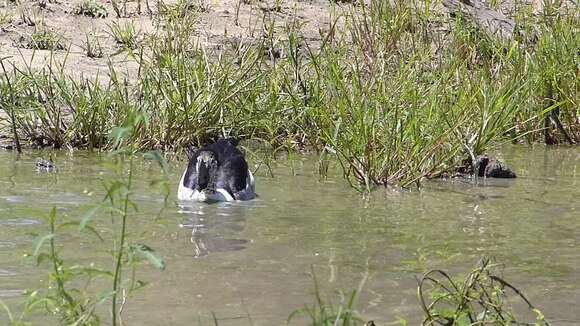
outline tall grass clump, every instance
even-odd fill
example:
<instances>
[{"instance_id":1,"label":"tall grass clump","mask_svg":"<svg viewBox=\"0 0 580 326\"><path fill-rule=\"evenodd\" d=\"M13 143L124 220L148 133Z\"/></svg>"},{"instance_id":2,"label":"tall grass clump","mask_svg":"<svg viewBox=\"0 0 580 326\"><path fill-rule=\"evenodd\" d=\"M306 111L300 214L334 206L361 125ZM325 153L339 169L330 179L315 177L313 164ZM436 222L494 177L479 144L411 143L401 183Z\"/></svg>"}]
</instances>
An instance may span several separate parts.
<instances>
[{"instance_id":1,"label":"tall grass clump","mask_svg":"<svg viewBox=\"0 0 580 326\"><path fill-rule=\"evenodd\" d=\"M548 67L542 60L556 59L543 53L542 40L553 46L564 47L569 51L560 52L570 63L566 65L561 62L551 64L553 80L564 80L566 98L569 104L577 102L578 79L572 77L578 70L573 66L579 57L573 53L579 44L576 36L561 30L562 37L557 40L551 39L552 30L545 31L536 48L526 51L520 43L496 39L460 18L446 22L451 25L451 33L444 38L428 29L430 24L421 23L425 18L409 4L398 2L394 5L378 1L371 1L370 5L360 4L359 11L346 17L345 23L352 34L350 38L334 40L334 46L324 46L310 60L316 70L315 86L322 92L324 106L317 120L322 127L323 138L342 163L347 177L354 186L367 190L377 185L394 184L406 186L455 169L462 159L483 153L495 144L527 135L538 135L545 115L552 115L563 103L561 99L545 105L542 88L537 83L541 73L531 69ZM568 125L559 129L563 132L574 128L577 112L573 112ZM575 25L567 18L559 22L569 28ZM431 20L443 19L432 15Z\"/></svg>"},{"instance_id":2,"label":"tall grass clump","mask_svg":"<svg viewBox=\"0 0 580 326\"><path fill-rule=\"evenodd\" d=\"M1 101L10 99L10 107L6 101L2 108L12 107L10 113L14 115L12 124L27 143L33 146L60 148L67 146L93 148L101 148L111 145L107 137L114 127L122 123L134 110L133 102L129 100L129 92L127 84L123 78L117 76L116 71L111 66L108 84L104 85L98 80L76 79L66 75L63 68L66 62L60 63L50 57L50 64L42 69L32 69L32 63L27 63L24 69L18 69L14 67L13 71L5 74L0 90L3 95Z\"/></svg>"},{"instance_id":3,"label":"tall grass clump","mask_svg":"<svg viewBox=\"0 0 580 326\"><path fill-rule=\"evenodd\" d=\"M124 49L135 50L138 46L140 41L141 33L135 26L135 24L132 20L131 22L119 23L121 22L113 22L109 27L109 34L112 36L116 43Z\"/></svg>"},{"instance_id":4,"label":"tall grass clump","mask_svg":"<svg viewBox=\"0 0 580 326\"><path fill-rule=\"evenodd\" d=\"M17 104L16 100L15 91L8 75L6 67L4 63L5 58L0 58L0 65L2 68L3 74L2 87L0 87L0 94L3 95L0 99L5 99L0 101L0 109L3 111L7 118L1 122L5 125L7 124L11 127L10 130L17 152L21 154L22 150L21 145L16 123L17 123L16 112L17 108Z\"/></svg>"},{"instance_id":5,"label":"tall grass clump","mask_svg":"<svg viewBox=\"0 0 580 326\"><path fill-rule=\"evenodd\" d=\"M395 6L372 0L370 6L361 5L362 14L352 13L345 21L352 33L350 38L335 39L332 46L322 47L318 53L311 54L310 59L317 76L311 86L316 89L324 104L312 119L322 128L320 136L341 161L346 176L354 186L368 190L377 185L398 184L405 186L419 182L422 178L435 176L454 167L465 152L464 147L469 146L479 150L493 140L498 128L504 128L514 110L503 111L506 98L517 91L507 79L516 77L507 76L503 87L492 87L491 78L482 71L472 71L466 58L451 55L438 57L433 51L432 41L426 38L421 25L417 25L411 7L400 2Z\"/></svg>"},{"instance_id":6,"label":"tall grass clump","mask_svg":"<svg viewBox=\"0 0 580 326\"><path fill-rule=\"evenodd\" d=\"M152 130L143 130L143 134L158 135L143 145L166 149L185 146L191 143L201 143L217 136L236 135L243 138L262 138L282 142L297 128L293 121L299 117L301 109L297 108L284 87L288 81L284 71L288 65L273 68L264 55L264 44L239 44L231 50L235 55L214 57L211 52L194 41L191 37L194 27L195 15L177 6L166 9L166 13L157 34L149 38L148 45L151 53L143 60L139 88L141 108L149 113Z\"/></svg>"},{"instance_id":7,"label":"tall grass clump","mask_svg":"<svg viewBox=\"0 0 580 326\"><path fill-rule=\"evenodd\" d=\"M556 107L549 112L543 112L544 118L544 135L546 143L578 143L580 139L580 74L580 55L577 50L580 45L580 13L577 7L572 13L565 15L559 12L543 17L541 25L542 31L537 42L530 78L535 82L535 91L536 107Z\"/></svg>"},{"instance_id":8,"label":"tall grass clump","mask_svg":"<svg viewBox=\"0 0 580 326\"><path fill-rule=\"evenodd\" d=\"M33 33L26 35L22 35L18 40L17 45L23 48L39 50L49 50L53 51L58 50L65 50L64 37L60 33L50 30L46 28L37 28Z\"/></svg>"}]
</instances>

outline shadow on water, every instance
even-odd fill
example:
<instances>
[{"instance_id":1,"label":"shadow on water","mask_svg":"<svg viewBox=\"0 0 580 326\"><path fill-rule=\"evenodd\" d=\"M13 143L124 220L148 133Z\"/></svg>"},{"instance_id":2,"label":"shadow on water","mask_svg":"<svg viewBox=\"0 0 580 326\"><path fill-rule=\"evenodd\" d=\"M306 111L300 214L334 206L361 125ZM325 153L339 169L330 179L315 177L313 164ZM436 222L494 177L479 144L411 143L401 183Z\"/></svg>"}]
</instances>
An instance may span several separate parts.
<instances>
[{"instance_id":1,"label":"shadow on water","mask_svg":"<svg viewBox=\"0 0 580 326\"><path fill-rule=\"evenodd\" d=\"M256 204L255 202L218 203L210 205L204 203L190 202L180 202L178 213L183 215L183 219L179 227L191 233L192 254L194 258L204 257L213 253L229 251L236 251L245 249L251 241L235 237L245 229L248 208Z\"/></svg>"}]
</instances>

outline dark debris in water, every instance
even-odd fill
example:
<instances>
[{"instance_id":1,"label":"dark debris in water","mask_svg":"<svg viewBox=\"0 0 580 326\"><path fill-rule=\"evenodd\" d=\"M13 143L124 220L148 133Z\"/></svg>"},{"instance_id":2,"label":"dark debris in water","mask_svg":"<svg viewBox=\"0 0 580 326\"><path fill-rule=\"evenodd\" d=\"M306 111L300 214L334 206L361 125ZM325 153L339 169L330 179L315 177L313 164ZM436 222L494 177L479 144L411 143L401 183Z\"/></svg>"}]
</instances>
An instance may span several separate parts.
<instances>
[{"instance_id":1,"label":"dark debris in water","mask_svg":"<svg viewBox=\"0 0 580 326\"><path fill-rule=\"evenodd\" d=\"M518 177L513 170L504 163L494 156L484 154L476 157L474 163L472 158L468 158L463 161L462 166L458 170L457 177L478 175L478 177L493 178L501 178L510 179Z\"/></svg>"}]
</instances>

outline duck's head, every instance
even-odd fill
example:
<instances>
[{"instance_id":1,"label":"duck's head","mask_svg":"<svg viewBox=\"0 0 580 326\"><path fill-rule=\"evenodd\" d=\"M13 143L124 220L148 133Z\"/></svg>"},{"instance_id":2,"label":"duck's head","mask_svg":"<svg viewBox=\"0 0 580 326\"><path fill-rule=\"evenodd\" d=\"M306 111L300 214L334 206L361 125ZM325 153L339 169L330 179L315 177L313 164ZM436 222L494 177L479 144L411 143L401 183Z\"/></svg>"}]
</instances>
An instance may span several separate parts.
<instances>
[{"instance_id":1,"label":"duck's head","mask_svg":"<svg viewBox=\"0 0 580 326\"><path fill-rule=\"evenodd\" d=\"M202 151L198 154L196 163L197 179L196 190L210 194L216 192L216 185L218 173L218 164L217 155L212 151Z\"/></svg>"}]
</instances>

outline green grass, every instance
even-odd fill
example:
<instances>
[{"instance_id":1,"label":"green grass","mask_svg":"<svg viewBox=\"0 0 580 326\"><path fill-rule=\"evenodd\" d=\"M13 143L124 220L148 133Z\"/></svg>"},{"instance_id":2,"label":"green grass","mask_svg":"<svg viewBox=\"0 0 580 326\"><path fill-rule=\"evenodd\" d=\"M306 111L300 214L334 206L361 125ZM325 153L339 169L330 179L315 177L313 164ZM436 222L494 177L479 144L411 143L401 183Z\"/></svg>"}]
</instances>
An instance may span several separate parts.
<instances>
[{"instance_id":1,"label":"green grass","mask_svg":"<svg viewBox=\"0 0 580 326\"><path fill-rule=\"evenodd\" d=\"M483 258L475 269L462 278L453 277L443 270L433 270L426 273L419 280L419 285L417 291L424 314L422 325L426 326L435 325L529 325L546 326L550 325L541 311L534 306L526 297L522 291L504 279L500 272L501 266L493 263L487 258ZM518 300L534 314L535 320L528 320L514 309Z\"/></svg>"},{"instance_id":2,"label":"green grass","mask_svg":"<svg viewBox=\"0 0 580 326\"><path fill-rule=\"evenodd\" d=\"M32 33L28 35L24 35L19 38L17 44L19 47L38 50L49 50L53 51L58 50L65 50L64 37L60 33L44 28L38 28Z\"/></svg>"},{"instance_id":3,"label":"green grass","mask_svg":"<svg viewBox=\"0 0 580 326\"><path fill-rule=\"evenodd\" d=\"M17 98L2 96L3 106L15 108L17 129L23 139L34 143L42 139L42 146L105 148L113 146L105 136L132 114L143 114L150 123L133 133L131 140L138 149L181 150L192 144L200 144L220 136L233 135L243 139L257 139L290 151L311 148L323 154L321 158L335 157L342 165L345 177L354 187L362 191L389 184L406 187L418 185L422 180L454 171L471 154L481 154L502 143L522 139L528 142L567 143L580 141L580 81L579 77L580 10L534 17L524 6L514 15L523 32L511 41L499 40L487 35L460 18L451 18L401 2L393 5L377 0L365 5L356 3L318 43L309 42L302 35L299 25L289 21L282 29L265 17L267 35L259 44L240 41L225 47L224 52L216 53L195 41L197 13L187 9L187 1L170 7L161 5L154 32L143 39L132 23L111 25L111 34L139 65L138 76L119 75L111 65L109 81L78 80L53 72L27 70L11 73ZM273 59L263 53L276 46L285 56ZM0 85L3 96L11 93L4 80ZM42 94L54 94L49 101L43 100ZM43 122L33 128L30 121Z\"/></svg>"},{"instance_id":4,"label":"green grass","mask_svg":"<svg viewBox=\"0 0 580 326\"><path fill-rule=\"evenodd\" d=\"M85 41L82 47L85 52L86 56L90 58L102 58L104 54L104 53L99 36L94 34L89 33L85 33Z\"/></svg>"},{"instance_id":5,"label":"green grass","mask_svg":"<svg viewBox=\"0 0 580 326\"><path fill-rule=\"evenodd\" d=\"M116 43L125 49L133 50L137 48L139 44L140 40L140 32L135 26L134 22L129 22L122 23L118 22L113 22L109 27L110 30L109 33L114 39Z\"/></svg>"},{"instance_id":6,"label":"green grass","mask_svg":"<svg viewBox=\"0 0 580 326\"><path fill-rule=\"evenodd\" d=\"M368 275L364 276L357 289L346 295L341 295L341 304L334 304L323 299L323 295L321 291L313 269L312 270L312 275L314 287L315 304L307 305L303 308L296 310L288 316L287 323L292 324L295 319L302 317L309 319L309 325L316 326L346 326L363 325L363 319L355 309L355 306L358 300L358 296L361 292Z\"/></svg>"},{"instance_id":7,"label":"green grass","mask_svg":"<svg viewBox=\"0 0 580 326\"><path fill-rule=\"evenodd\" d=\"M83 0L82 2L78 3L74 11L74 13L78 15L82 15L95 18L104 18L108 16L108 13L106 9L103 5L99 3L95 0Z\"/></svg>"},{"instance_id":8,"label":"green grass","mask_svg":"<svg viewBox=\"0 0 580 326\"><path fill-rule=\"evenodd\" d=\"M13 15L10 12L6 11L2 11L4 12L0 12L0 28L10 24L12 23L14 19Z\"/></svg>"}]
</instances>

